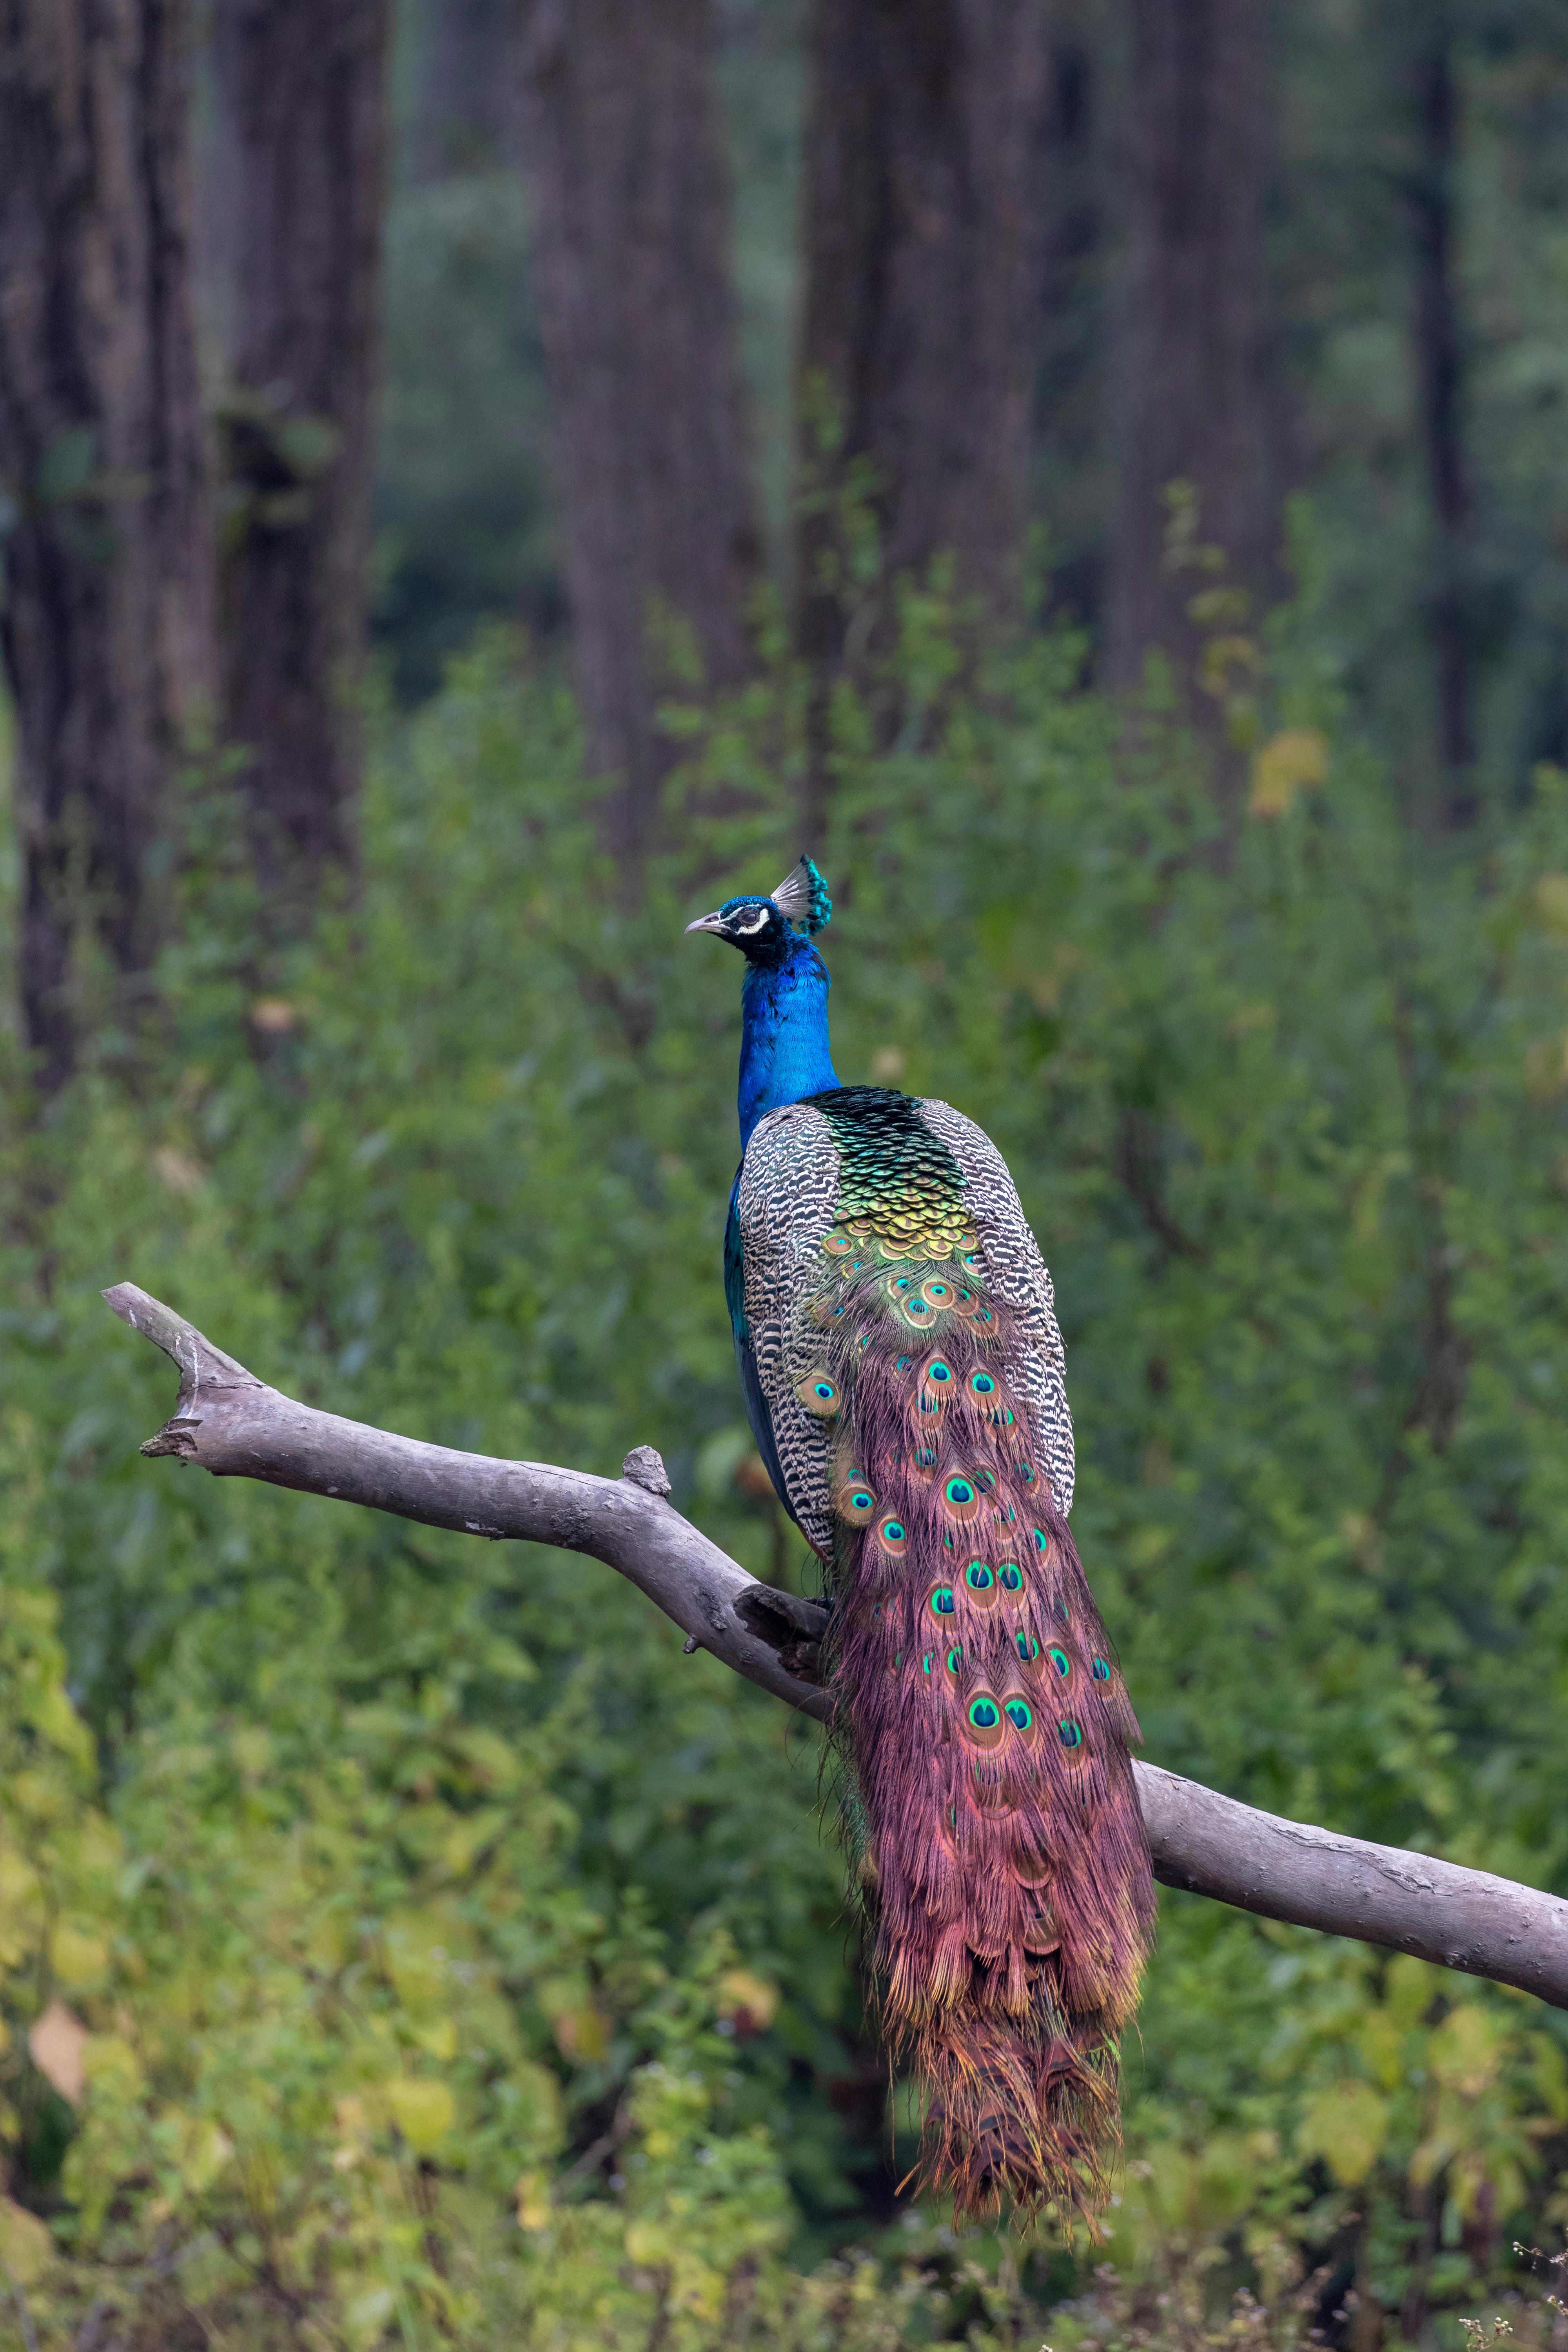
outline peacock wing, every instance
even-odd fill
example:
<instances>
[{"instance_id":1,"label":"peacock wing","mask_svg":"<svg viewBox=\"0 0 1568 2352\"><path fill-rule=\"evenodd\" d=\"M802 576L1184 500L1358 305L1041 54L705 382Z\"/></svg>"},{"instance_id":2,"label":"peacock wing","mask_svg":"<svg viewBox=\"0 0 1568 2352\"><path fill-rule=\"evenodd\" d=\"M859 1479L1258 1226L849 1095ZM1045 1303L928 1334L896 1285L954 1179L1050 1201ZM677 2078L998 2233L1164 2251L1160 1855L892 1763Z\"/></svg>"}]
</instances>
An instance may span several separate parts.
<instances>
[{"instance_id":1,"label":"peacock wing","mask_svg":"<svg viewBox=\"0 0 1568 2352\"><path fill-rule=\"evenodd\" d=\"M821 1286L822 1246L833 1224L839 1187L839 1155L828 1120L806 1105L793 1105L772 1113L756 1127L746 1149L735 1191L735 1214L745 1332L742 1386L751 1375L772 1445L759 1446L777 1490L807 1539L825 1559L832 1557L834 1535L830 1461L836 1414L834 1395L818 1395L810 1375L824 1371L826 1357L811 1311Z\"/></svg>"},{"instance_id":2,"label":"peacock wing","mask_svg":"<svg viewBox=\"0 0 1568 2352\"><path fill-rule=\"evenodd\" d=\"M982 1242L988 1289L1008 1310L1008 1341L1003 1359L1008 1383L1026 1403L1056 1502L1064 1517L1070 1514L1075 1485L1074 1439L1065 1384L1065 1350L1055 1312L1053 1283L1001 1152L982 1128L944 1102L924 1098L918 1107L924 1123L951 1150L963 1178L964 1202Z\"/></svg>"}]
</instances>

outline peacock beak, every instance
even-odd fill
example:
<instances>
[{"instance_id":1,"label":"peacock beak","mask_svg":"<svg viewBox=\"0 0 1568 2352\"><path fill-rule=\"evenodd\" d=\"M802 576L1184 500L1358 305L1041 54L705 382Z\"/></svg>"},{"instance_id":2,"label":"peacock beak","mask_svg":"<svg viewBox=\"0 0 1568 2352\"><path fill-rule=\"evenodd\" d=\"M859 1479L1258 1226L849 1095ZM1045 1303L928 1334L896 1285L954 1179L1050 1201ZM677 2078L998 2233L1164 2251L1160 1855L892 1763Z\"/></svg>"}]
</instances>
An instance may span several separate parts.
<instances>
[{"instance_id":1,"label":"peacock beak","mask_svg":"<svg viewBox=\"0 0 1568 2352\"><path fill-rule=\"evenodd\" d=\"M723 935L725 927L721 914L715 911L695 920L686 927L686 933L707 932Z\"/></svg>"}]
</instances>

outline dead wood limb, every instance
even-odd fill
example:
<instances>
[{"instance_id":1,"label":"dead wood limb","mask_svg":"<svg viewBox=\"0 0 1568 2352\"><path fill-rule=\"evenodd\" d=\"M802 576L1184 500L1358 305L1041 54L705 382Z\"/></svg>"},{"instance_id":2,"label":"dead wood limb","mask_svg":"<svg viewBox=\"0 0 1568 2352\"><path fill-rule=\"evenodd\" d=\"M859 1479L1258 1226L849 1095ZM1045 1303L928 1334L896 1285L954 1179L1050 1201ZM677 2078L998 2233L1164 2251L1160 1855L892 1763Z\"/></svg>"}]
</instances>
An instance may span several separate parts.
<instances>
[{"instance_id":1,"label":"dead wood limb","mask_svg":"<svg viewBox=\"0 0 1568 2352\"><path fill-rule=\"evenodd\" d=\"M220 1476L246 1476L469 1534L545 1543L595 1557L637 1584L697 1645L803 1713L825 1722L831 1707L816 1666L826 1614L816 1604L757 1582L671 1507L662 1461L650 1446L634 1449L616 1481L552 1465L498 1460L426 1444L300 1404L265 1385L173 1310L128 1283L103 1293L113 1311L170 1356L181 1375L176 1413L141 1450L195 1464ZM1377 1944L1527 1990L1568 2009L1568 1903L1501 1877L1278 1818L1141 1760L1133 1765L1157 1876L1163 1882L1281 1921Z\"/></svg>"}]
</instances>

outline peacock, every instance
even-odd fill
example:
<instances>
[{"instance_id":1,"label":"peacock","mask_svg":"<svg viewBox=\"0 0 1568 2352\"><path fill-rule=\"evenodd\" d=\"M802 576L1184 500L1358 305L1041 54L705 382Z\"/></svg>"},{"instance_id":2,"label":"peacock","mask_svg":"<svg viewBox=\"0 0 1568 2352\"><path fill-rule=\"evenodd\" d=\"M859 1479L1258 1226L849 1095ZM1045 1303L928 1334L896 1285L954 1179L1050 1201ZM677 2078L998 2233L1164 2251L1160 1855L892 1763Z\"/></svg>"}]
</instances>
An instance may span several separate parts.
<instances>
[{"instance_id":1,"label":"peacock","mask_svg":"<svg viewBox=\"0 0 1568 2352\"><path fill-rule=\"evenodd\" d=\"M943 1102L840 1081L829 1055L826 971L815 942L832 912L823 877L805 856L770 896L737 896L687 928L728 940L745 957L739 1097L742 1153L726 1219L724 1279L748 1420L779 1499L823 1563L830 1611L825 1653L846 1790L842 1811L867 1914L870 1961L886 2042L924 2086L921 2185L951 2193L959 2221L1001 2213L1092 2219L1104 2201L1118 2131L1119 2041L1133 2011L1154 1916L1151 1864L1129 1759L1139 1728L1068 1530L1075 1461L1052 1284L1001 1154L979 1127Z\"/></svg>"}]
</instances>

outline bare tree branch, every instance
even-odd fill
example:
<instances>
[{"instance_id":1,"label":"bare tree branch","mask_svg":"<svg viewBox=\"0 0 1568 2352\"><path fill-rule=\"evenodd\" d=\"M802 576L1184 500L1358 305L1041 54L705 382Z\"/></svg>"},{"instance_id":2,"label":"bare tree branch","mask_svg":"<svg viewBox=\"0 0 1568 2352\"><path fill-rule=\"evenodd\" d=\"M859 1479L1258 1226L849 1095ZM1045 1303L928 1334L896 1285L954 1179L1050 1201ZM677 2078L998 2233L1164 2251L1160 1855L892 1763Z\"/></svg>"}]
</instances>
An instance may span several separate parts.
<instances>
[{"instance_id":1,"label":"bare tree branch","mask_svg":"<svg viewBox=\"0 0 1568 2352\"><path fill-rule=\"evenodd\" d=\"M103 1293L113 1311L170 1356L181 1374L176 1413L141 1450L195 1464L220 1476L246 1476L473 1535L547 1543L599 1559L637 1585L688 1636L687 1640L818 1722L832 1712L816 1662L826 1614L818 1605L759 1583L671 1507L663 1464L652 1447L635 1448L616 1481L547 1465L508 1462L425 1444L302 1405L264 1384L173 1310L128 1283ZM1501 1877L1271 1816L1148 1763L1133 1764L1157 1877L1164 1883L1282 1921L1381 1945L1524 1990L1568 2009L1568 1903Z\"/></svg>"}]
</instances>

